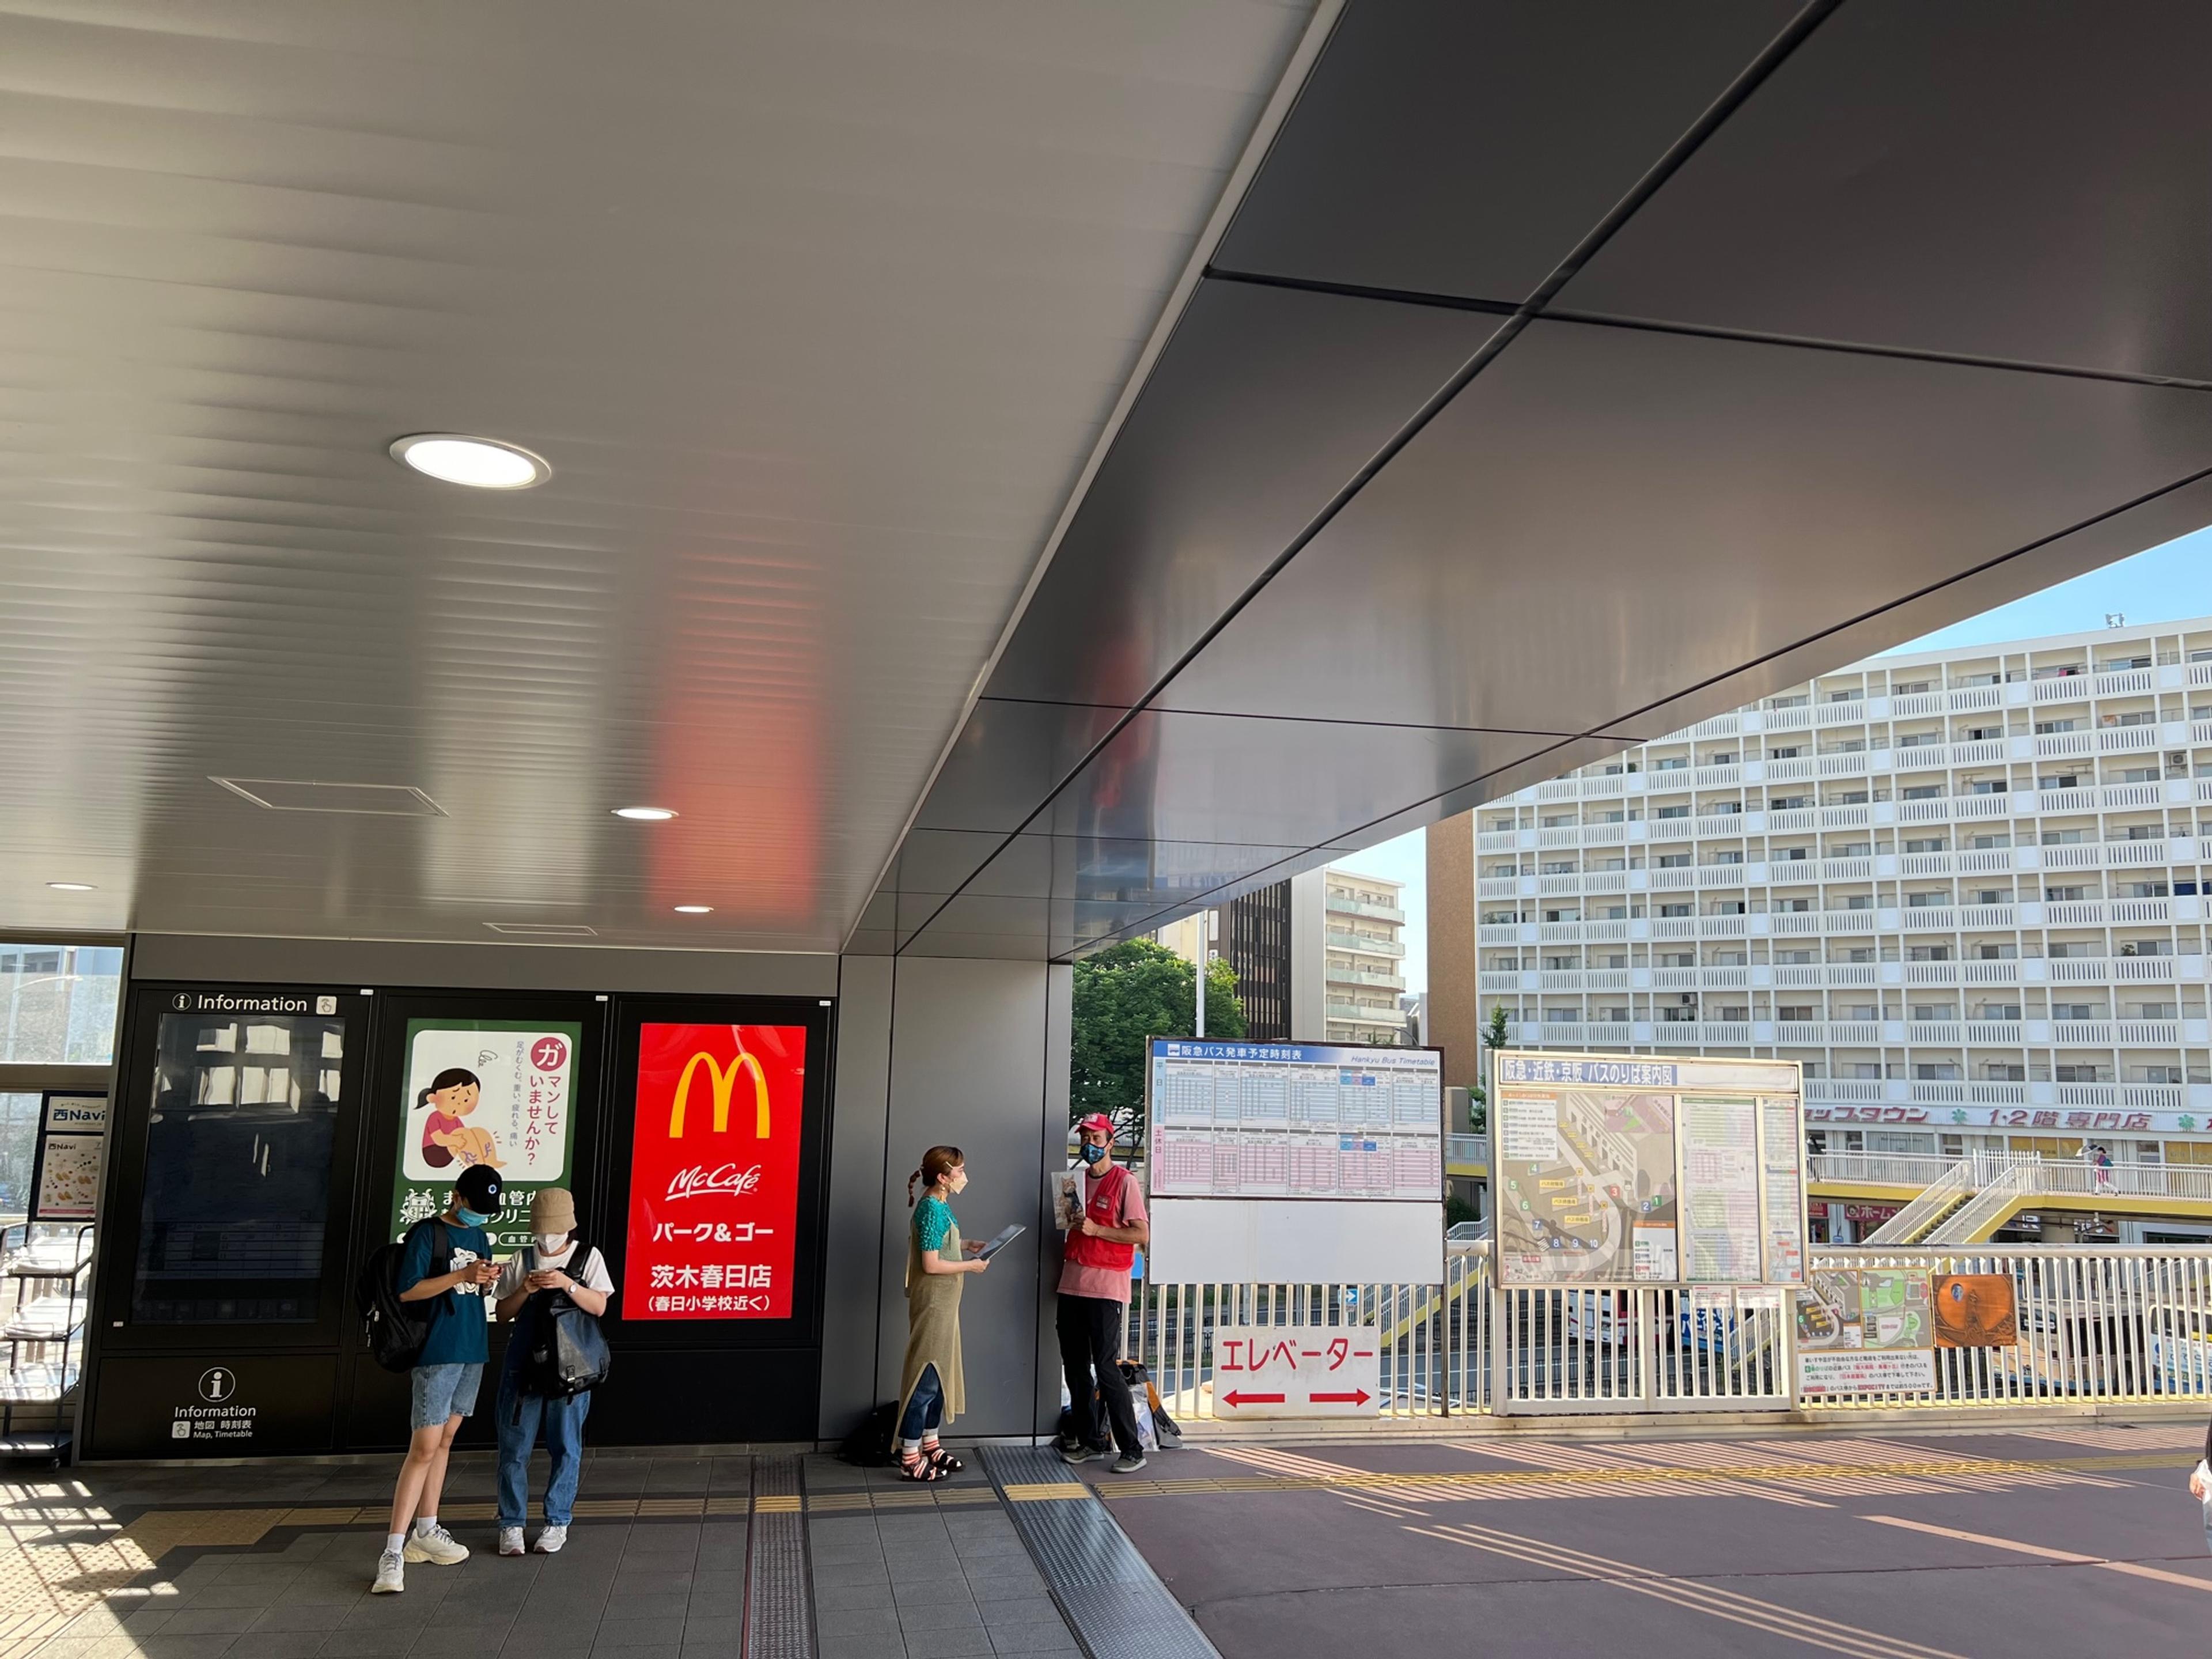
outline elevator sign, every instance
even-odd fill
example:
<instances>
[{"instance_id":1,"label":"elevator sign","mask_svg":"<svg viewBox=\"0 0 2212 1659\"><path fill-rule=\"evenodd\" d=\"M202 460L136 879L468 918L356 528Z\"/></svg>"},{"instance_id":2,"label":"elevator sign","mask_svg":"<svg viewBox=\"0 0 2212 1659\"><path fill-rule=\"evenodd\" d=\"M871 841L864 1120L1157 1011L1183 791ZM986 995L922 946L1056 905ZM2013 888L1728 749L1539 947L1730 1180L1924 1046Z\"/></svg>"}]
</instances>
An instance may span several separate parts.
<instances>
[{"instance_id":1,"label":"elevator sign","mask_svg":"<svg viewBox=\"0 0 2212 1659\"><path fill-rule=\"evenodd\" d=\"M1214 1414L1222 1418L1356 1418L1377 1416L1380 1409L1379 1340L1374 1326L1219 1326L1214 1334Z\"/></svg>"},{"instance_id":2,"label":"elevator sign","mask_svg":"<svg viewBox=\"0 0 2212 1659\"><path fill-rule=\"evenodd\" d=\"M786 1319L793 1314L800 1137L806 1032L801 1026L648 1024L641 1027L635 1104L629 1222L622 1313L625 1319Z\"/></svg>"}]
</instances>

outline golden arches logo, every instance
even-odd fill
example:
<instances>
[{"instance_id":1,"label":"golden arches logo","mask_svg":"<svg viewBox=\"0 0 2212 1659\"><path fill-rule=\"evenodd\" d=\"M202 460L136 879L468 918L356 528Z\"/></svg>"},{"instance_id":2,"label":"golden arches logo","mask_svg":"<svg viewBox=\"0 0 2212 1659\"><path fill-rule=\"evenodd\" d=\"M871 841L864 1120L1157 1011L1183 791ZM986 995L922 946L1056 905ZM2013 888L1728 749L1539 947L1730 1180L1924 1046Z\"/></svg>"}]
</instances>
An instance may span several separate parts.
<instances>
[{"instance_id":1,"label":"golden arches logo","mask_svg":"<svg viewBox=\"0 0 2212 1659\"><path fill-rule=\"evenodd\" d=\"M713 1130L719 1133L727 1130L732 1094L741 1069L750 1071L753 1081L756 1103L756 1137L761 1140L769 1139L771 1129L769 1098L763 1070L755 1055L741 1051L726 1067L703 1050L694 1054L684 1066L675 1091L669 1126L670 1139L681 1139L684 1133L686 1105L694 1074L702 1065L707 1068L714 1095Z\"/></svg>"}]
</instances>

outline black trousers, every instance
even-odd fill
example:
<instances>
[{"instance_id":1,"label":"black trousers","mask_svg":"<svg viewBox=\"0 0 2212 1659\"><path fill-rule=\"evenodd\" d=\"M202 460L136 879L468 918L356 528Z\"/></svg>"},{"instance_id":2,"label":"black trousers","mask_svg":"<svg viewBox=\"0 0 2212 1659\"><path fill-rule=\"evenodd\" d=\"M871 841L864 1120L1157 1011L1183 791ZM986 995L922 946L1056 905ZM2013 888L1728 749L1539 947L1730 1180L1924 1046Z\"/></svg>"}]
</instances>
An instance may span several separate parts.
<instances>
[{"instance_id":1,"label":"black trousers","mask_svg":"<svg viewBox=\"0 0 2212 1659\"><path fill-rule=\"evenodd\" d=\"M1106 1432L1098 1420L1098 1401L1103 1398L1115 1446L1127 1456L1142 1455L1129 1387L1118 1369L1128 1304L1114 1299L1060 1294L1057 1297L1056 1327L1076 1437L1087 1446L1103 1448Z\"/></svg>"}]
</instances>

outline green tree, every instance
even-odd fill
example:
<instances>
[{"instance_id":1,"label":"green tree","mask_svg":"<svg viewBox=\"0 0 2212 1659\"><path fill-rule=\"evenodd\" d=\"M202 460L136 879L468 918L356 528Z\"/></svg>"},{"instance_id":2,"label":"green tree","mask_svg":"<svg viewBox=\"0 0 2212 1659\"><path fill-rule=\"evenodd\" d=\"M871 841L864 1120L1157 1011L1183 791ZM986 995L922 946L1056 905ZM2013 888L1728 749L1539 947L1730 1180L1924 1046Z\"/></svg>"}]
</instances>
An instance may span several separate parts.
<instances>
[{"instance_id":1,"label":"green tree","mask_svg":"<svg viewBox=\"0 0 2212 1659\"><path fill-rule=\"evenodd\" d=\"M1480 1079L1486 1080L1491 1076L1490 1055L1508 1044L1507 1012L1502 1005L1495 1005L1486 1028L1481 1032L1482 1061L1479 1068ZM1478 1135L1486 1132L1487 1100L1486 1081L1480 1081L1469 1090L1470 1130Z\"/></svg>"},{"instance_id":2,"label":"green tree","mask_svg":"<svg viewBox=\"0 0 2212 1659\"><path fill-rule=\"evenodd\" d=\"M1146 1038L1191 1034L1195 1012L1196 973L1193 965L1152 939L1138 939L1118 944L1074 964L1071 1071L1073 1116L1103 1111L1114 1120L1118 1133L1134 1144L1143 1134ZM1248 1032L1231 965L1218 958L1208 964L1206 1036L1239 1039Z\"/></svg>"}]
</instances>

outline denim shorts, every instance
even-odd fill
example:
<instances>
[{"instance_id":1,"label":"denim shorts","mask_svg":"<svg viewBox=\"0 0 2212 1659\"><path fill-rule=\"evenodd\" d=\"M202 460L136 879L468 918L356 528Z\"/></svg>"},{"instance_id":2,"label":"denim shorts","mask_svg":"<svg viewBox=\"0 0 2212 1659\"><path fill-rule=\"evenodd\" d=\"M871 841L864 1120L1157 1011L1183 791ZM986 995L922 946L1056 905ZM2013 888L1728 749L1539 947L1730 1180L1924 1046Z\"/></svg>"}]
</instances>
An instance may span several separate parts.
<instances>
[{"instance_id":1,"label":"denim shorts","mask_svg":"<svg viewBox=\"0 0 2212 1659\"><path fill-rule=\"evenodd\" d=\"M462 1363L417 1365L411 1372L410 1429L442 1428L451 1417L472 1415L484 1366L479 1363Z\"/></svg>"}]
</instances>

